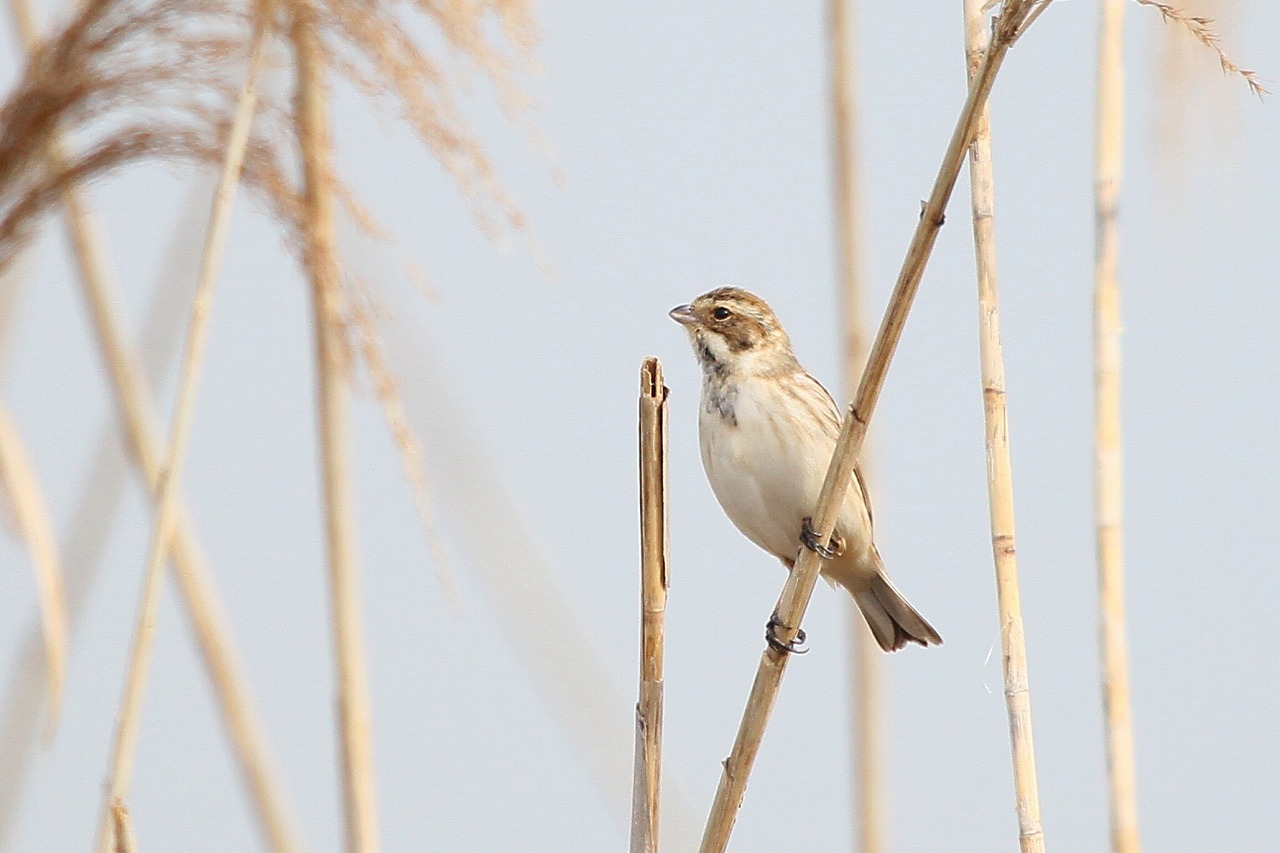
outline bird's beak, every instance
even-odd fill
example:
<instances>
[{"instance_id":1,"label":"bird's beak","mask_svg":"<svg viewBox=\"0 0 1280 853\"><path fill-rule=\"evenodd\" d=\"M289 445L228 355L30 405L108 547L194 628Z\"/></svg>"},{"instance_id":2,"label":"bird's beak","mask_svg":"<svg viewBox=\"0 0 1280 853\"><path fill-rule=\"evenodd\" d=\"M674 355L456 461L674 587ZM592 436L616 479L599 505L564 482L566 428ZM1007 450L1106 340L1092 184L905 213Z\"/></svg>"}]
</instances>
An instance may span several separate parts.
<instances>
[{"instance_id":1,"label":"bird's beak","mask_svg":"<svg viewBox=\"0 0 1280 853\"><path fill-rule=\"evenodd\" d=\"M685 326L692 326L697 324L698 320L690 305L686 304L675 307L669 312L669 316L678 323Z\"/></svg>"}]
</instances>

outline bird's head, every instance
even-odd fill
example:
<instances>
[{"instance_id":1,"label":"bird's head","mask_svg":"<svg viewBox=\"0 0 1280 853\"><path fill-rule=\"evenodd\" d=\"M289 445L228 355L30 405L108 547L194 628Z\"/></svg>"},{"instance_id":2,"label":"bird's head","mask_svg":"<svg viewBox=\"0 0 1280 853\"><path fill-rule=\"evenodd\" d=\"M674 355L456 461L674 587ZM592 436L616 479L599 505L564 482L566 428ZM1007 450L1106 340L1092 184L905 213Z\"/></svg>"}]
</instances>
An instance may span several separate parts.
<instances>
[{"instance_id":1,"label":"bird's head","mask_svg":"<svg viewBox=\"0 0 1280 853\"><path fill-rule=\"evenodd\" d=\"M670 317L685 327L696 355L706 373L724 374L728 372L768 373L795 368L795 359L789 338L770 306L756 295L738 288L724 287L705 293L689 304L676 307L669 312Z\"/></svg>"}]
</instances>

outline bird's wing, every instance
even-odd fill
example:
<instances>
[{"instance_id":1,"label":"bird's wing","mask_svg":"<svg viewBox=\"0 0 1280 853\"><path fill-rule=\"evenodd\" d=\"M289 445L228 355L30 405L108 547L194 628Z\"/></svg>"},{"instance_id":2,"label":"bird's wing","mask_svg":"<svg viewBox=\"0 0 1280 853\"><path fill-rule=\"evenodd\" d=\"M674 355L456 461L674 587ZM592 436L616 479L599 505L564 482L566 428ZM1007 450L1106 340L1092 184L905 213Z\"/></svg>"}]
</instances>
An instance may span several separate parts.
<instances>
[{"instance_id":1,"label":"bird's wing","mask_svg":"<svg viewBox=\"0 0 1280 853\"><path fill-rule=\"evenodd\" d=\"M824 386L814 377L806 371L802 371L802 382L809 384L815 389L817 399L824 401L825 405L817 405L815 413L822 422L824 429L834 439L839 433L842 421L840 410L834 399ZM873 515L869 492L866 486L860 466L860 462L856 462L854 469L854 480L866 508L869 522L873 525Z\"/></svg>"},{"instance_id":2,"label":"bird's wing","mask_svg":"<svg viewBox=\"0 0 1280 853\"><path fill-rule=\"evenodd\" d=\"M860 466L860 463L855 463L854 472L855 482L861 494L863 502L867 512L868 522L873 528L874 523L873 512L869 492L866 486Z\"/></svg>"}]
</instances>

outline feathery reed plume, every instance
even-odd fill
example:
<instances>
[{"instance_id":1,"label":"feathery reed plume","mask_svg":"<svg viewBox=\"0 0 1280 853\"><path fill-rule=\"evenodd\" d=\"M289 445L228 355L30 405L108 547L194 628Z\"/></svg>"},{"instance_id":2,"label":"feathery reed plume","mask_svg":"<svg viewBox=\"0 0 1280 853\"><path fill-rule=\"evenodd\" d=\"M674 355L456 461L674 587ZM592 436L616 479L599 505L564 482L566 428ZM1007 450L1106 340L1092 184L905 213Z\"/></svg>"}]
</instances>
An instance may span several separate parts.
<instances>
[{"instance_id":1,"label":"feathery reed plume","mask_svg":"<svg viewBox=\"0 0 1280 853\"><path fill-rule=\"evenodd\" d=\"M1119 312L1119 226L1118 207L1122 174L1124 133L1123 34L1125 0L1104 0L1100 16L1097 81L1095 169L1095 223L1096 235L1094 325L1095 391L1095 515L1099 586L1099 622L1103 701L1110 807L1112 853L1140 853L1124 600L1122 435L1120 394L1121 328Z\"/></svg>"},{"instance_id":2,"label":"feathery reed plume","mask_svg":"<svg viewBox=\"0 0 1280 853\"><path fill-rule=\"evenodd\" d=\"M398 380L388 364L386 353L374 319L376 306L367 288L353 277L348 289L350 298L349 309L359 352L372 384L374 393L382 408L384 417L400 455L404 475L412 491L415 504L437 572L437 579L448 600L457 606L457 589L450 569L446 550L439 534L432 493L425 469L422 445L409 423Z\"/></svg>"},{"instance_id":3,"label":"feathery reed plume","mask_svg":"<svg viewBox=\"0 0 1280 853\"><path fill-rule=\"evenodd\" d=\"M828 30L831 67L830 85L835 209L841 313L843 395L851 399L867 355L867 341L863 326L859 178L856 151L857 109L855 64L853 54L854 0L830 0ZM882 654L852 599L845 601L845 611L850 641L851 708L853 713L852 755L858 846L860 853L884 853L886 842L882 724L883 691ZM863 456L864 477L868 469Z\"/></svg>"},{"instance_id":4,"label":"feathery reed plume","mask_svg":"<svg viewBox=\"0 0 1280 853\"><path fill-rule=\"evenodd\" d=\"M1222 46L1220 37L1213 28L1213 21L1208 17L1190 14L1181 8L1158 0L1136 0L1141 5L1156 9L1165 21L1175 23L1186 29L1195 39L1215 53L1223 73L1241 77L1254 95L1260 98L1268 92L1259 79L1255 71L1244 69L1231 59Z\"/></svg>"},{"instance_id":5,"label":"feathery reed plume","mask_svg":"<svg viewBox=\"0 0 1280 853\"><path fill-rule=\"evenodd\" d=\"M235 81L242 68L247 15L232 0L87 0L61 32L39 43L29 10L13 0L29 58L20 80L0 110L0 270L31 235L41 213L63 200L64 191L130 162L153 157L185 158L220 163L227 126L240 87ZM271 120L263 121L263 138L256 139L245 162L246 179L271 199L279 216L289 222L296 201L269 137L278 134ZM74 148L62 144L61 138L77 140Z\"/></svg>"},{"instance_id":6,"label":"feathery reed plume","mask_svg":"<svg viewBox=\"0 0 1280 853\"><path fill-rule=\"evenodd\" d=\"M988 107L983 106L969 151L969 167L973 232L978 290L979 335L992 546L996 575L1006 707L1009 721L1020 850L1024 853L1043 853L1045 846L1041 822L1035 762L1027 662L1016 558L1012 471L1009 447L1003 358L1000 332L994 225L994 189ZM981 0L964 0L966 68L972 80L991 45Z\"/></svg>"},{"instance_id":7,"label":"feathery reed plume","mask_svg":"<svg viewBox=\"0 0 1280 853\"><path fill-rule=\"evenodd\" d=\"M178 158L218 165L237 93L250 16L236 0L87 0L59 34L37 46L30 14L17 16L33 51L21 79L0 110L0 271L30 236L39 214L60 201L62 190L144 158ZM411 12L433 23L454 58L492 80L505 107L521 109L525 99L514 83L515 73L526 65L537 38L527 0L502 0L481 4L439 4L425 0L352 3L347 0L317 0L311 3L319 50L331 67L370 99L403 117L420 141L454 177L486 228L523 225L521 215L504 191L453 99L451 71L430 58L413 34ZM244 179L264 197L296 242L300 199L283 166L295 144L287 106L264 101L244 165ZM75 151L49 159L50 144L59 134L78 140ZM336 193L359 213L353 195L334 179Z\"/></svg>"},{"instance_id":8,"label":"feathery reed plume","mask_svg":"<svg viewBox=\"0 0 1280 853\"><path fill-rule=\"evenodd\" d=\"M154 528L144 570L142 591L107 780L102 817L99 824L99 851L110 848L110 808L125 795L130 777L139 716L158 616L159 599L179 505L178 497L182 466L185 458L213 292L230 218L231 206L245 153L256 104L256 83L264 64L273 0L260 0L257 7L247 75L238 100L226 147L222 171L213 198L190 319L167 455L163 464L156 503Z\"/></svg>"},{"instance_id":9,"label":"feathery reed plume","mask_svg":"<svg viewBox=\"0 0 1280 853\"><path fill-rule=\"evenodd\" d=\"M367 682L364 659L354 533L354 517L347 453L350 354L343 329L346 313L335 246L334 188L325 55L314 11L307 3L296 3L291 10L290 37L295 52L297 73L296 118L304 182L302 253L312 292L317 378L317 418L321 461L337 691L339 734L346 848L351 853L377 853L378 840Z\"/></svg>"},{"instance_id":10,"label":"feathery reed plume","mask_svg":"<svg viewBox=\"0 0 1280 853\"><path fill-rule=\"evenodd\" d=\"M639 457L641 552L641 639L639 700L636 705L636 734L630 853L658 853L663 705L664 623L668 585L667 474L667 429L666 406L669 391L664 383L659 359L650 357L642 363L639 408Z\"/></svg>"},{"instance_id":11,"label":"feathery reed plume","mask_svg":"<svg viewBox=\"0 0 1280 853\"><path fill-rule=\"evenodd\" d=\"M11 418L4 402L0 399L0 488L4 488L0 498L7 497L17 527L28 548L36 578L43 639L47 695L46 731L50 734L55 730L60 715L66 667L67 625L63 572L51 523L36 475L16 425Z\"/></svg>"},{"instance_id":12,"label":"feathery reed plume","mask_svg":"<svg viewBox=\"0 0 1280 853\"><path fill-rule=\"evenodd\" d=\"M944 218L945 211L978 120L1007 51L1052 0L1005 0L995 21L993 40L974 76L929 197L923 209L852 404L844 421L824 486L812 519L817 541L828 542L833 530L838 498L843 496L908 314ZM725 849L789 658L767 645L756 675L732 751L726 762L702 838L701 853L722 853ZM782 645L794 641L821 565L821 558L811 549L802 549L775 608L778 625L775 635Z\"/></svg>"}]
</instances>

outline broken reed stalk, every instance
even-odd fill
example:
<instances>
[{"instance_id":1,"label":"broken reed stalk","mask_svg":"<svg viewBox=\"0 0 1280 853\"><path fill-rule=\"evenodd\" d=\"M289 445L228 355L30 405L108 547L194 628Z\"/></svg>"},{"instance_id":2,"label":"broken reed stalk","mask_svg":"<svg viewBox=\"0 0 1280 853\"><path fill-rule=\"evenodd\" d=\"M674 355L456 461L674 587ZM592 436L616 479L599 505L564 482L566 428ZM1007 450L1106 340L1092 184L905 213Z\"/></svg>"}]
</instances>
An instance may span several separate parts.
<instances>
[{"instance_id":1,"label":"broken reed stalk","mask_svg":"<svg viewBox=\"0 0 1280 853\"><path fill-rule=\"evenodd\" d=\"M1045 846L1041 822L1034 750L1027 661L1016 558L1013 490L1007 419L1003 356L1000 334L994 222L994 189L988 109L983 108L969 153L972 220L978 289L980 354L991 531L1001 633L1004 691L1011 743L1020 853L1043 853ZM982 0L964 0L966 65L971 76L976 73L991 42Z\"/></svg>"},{"instance_id":2,"label":"broken reed stalk","mask_svg":"<svg viewBox=\"0 0 1280 853\"><path fill-rule=\"evenodd\" d=\"M1005 55L1048 0L1006 0L997 21L993 41L975 74L931 192L919 220L859 384L857 394L846 415L813 517L813 528L819 542L829 541L841 499L851 480L854 465L905 322L936 239L967 148ZM703 835L700 853L721 853L725 851L789 656L765 647L730 756L724 762L722 775ZM815 552L802 548L775 609L779 625L774 635L783 644L794 641L823 561Z\"/></svg>"},{"instance_id":3,"label":"broken reed stalk","mask_svg":"<svg viewBox=\"0 0 1280 853\"><path fill-rule=\"evenodd\" d=\"M262 728L252 707L213 584L196 545L193 527L184 512L180 512L173 539L173 556L179 585L244 776L263 835L274 852L292 853L301 847L277 777L269 761ZM160 487L160 459L147 388L140 366L125 346L114 298L108 284L99 236L79 191L73 185L63 192L63 206L77 272L122 423L122 433L153 497ZM40 37L29 0L9 0L23 47L29 56ZM66 160L59 140L54 138L46 155L56 162Z\"/></svg>"},{"instance_id":4,"label":"broken reed stalk","mask_svg":"<svg viewBox=\"0 0 1280 853\"><path fill-rule=\"evenodd\" d=\"M8 495L16 526L27 546L35 574L43 640L48 702L46 720L46 736L56 730L64 690L67 647L67 616L62 569L52 525L38 481L16 425L11 419L6 405L0 399L0 488Z\"/></svg>"},{"instance_id":5,"label":"broken reed stalk","mask_svg":"<svg viewBox=\"0 0 1280 853\"><path fill-rule=\"evenodd\" d=\"M293 3L290 35L295 51L297 75L296 118L304 182L302 220L304 265L311 280L316 350L318 423L338 697L338 714L346 847L349 853L377 853L378 837L367 682L364 658L354 536L354 515L347 454L350 355L343 343L344 304L335 244L334 183L328 112L325 56L315 9L304 0Z\"/></svg>"},{"instance_id":6,"label":"broken reed stalk","mask_svg":"<svg viewBox=\"0 0 1280 853\"><path fill-rule=\"evenodd\" d=\"M1123 44L1124 0L1103 0L1099 29L1095 171L1096 244L1094 322L1095 372L1095 507L1099 592L1101 672L1113 853L1136 853L1140 851L1127 651L1124 586L1122 441L1120 392L1121 362L1118 265L1119 243L1118 203L1121 181L1124 137Z\"/></svg>"},{"instance_id":7,"label":"broken reed stalk","mask_svg":"<svg viewBox=\"0 0 1280 853\"><path fill-rule=\"evenodd\" d=\"M639 420L639 458L641 549L641 646L639 698L636 707L636 731L630 852L635 853L658 853L663 709L664 622L668 588L667 467L667 427L666 406L668 394L659 360L650 356L643 362L640 377Z\"/></svg>"},{"instance_id":8,"label":"broken reed stalk","mask_svg":"<svg viewBox=\"0 0 1280 853\"><path fill-rule=\"evenodd\" d=\"M256 84L265 62L272 0L261 0L255 16L248 69L229 134L222 169L212 203L182 361L178 393L171 426L168 451L162 467L156 503L154 525L143 576L143 584L105 791L97 848L104 853L111 847L111 808L128 792L140 713L154 639L164 575L180 503L178 499L182 467L186 453L214 289L227 234L235 191L239 179L256 105Z\"/></svg>"},{"instance_id":9,"label":"broken reed stalk","mask_svg":"<svg viewBox=\"0 0 1280 853\"><path fill-rule=\"evenodd\" d=\"M858 166L856 154L857 105L853 51L853 0L829 0L830 97L833 136L834 196L839 272L843 376L846 397L851 399L868 353L861 302L862 280ZM857 847L861 853L884 853L886 842L882 724L883 690L882 655L856 605L850 599L845 608L850 644L851 707L853 714L852 751Z\"/></svg>"}]
</instances>

